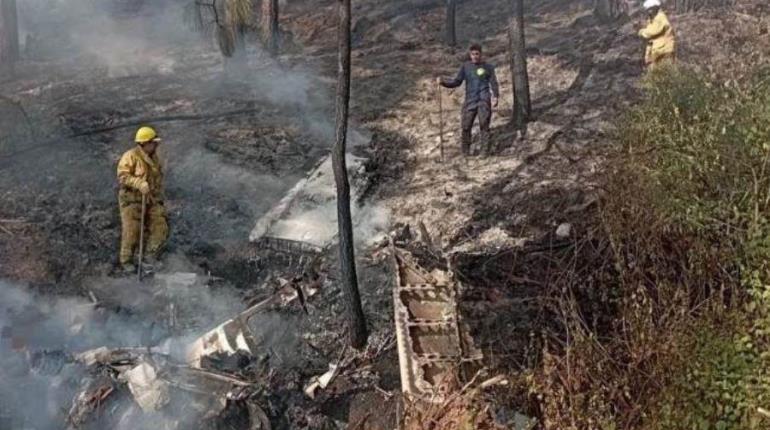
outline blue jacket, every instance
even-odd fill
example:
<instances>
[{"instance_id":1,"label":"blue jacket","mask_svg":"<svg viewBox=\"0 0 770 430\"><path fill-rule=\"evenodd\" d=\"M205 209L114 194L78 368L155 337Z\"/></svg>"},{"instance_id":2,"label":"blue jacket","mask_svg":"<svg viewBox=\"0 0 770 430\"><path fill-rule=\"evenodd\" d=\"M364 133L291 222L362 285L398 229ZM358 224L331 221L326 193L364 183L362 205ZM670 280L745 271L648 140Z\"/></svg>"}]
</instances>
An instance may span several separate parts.
<instances>
[{"instance_id":1,"label":"blue jacket","mask_svg":"<svg viewBox=\"0 0 770 430\"><path fill-rule=\"evenodd\" d=\"M467 61L461 67L456 77L452 80L446 80L442 79L441 84L447 88L457 88L465 82L465 107L475 106L477 103L482 102L490 103L492 94L495 98L499 98L499 86L494 66L486 63L477 64Z\"/></svg>"}]
</instances>

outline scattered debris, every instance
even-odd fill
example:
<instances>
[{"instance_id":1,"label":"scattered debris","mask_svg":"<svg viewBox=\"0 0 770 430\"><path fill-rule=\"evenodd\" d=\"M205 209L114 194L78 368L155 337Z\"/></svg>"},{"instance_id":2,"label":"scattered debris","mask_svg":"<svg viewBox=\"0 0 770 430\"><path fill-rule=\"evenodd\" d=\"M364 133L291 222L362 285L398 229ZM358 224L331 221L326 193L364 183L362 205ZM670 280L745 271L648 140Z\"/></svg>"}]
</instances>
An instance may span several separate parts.
<instances>
[{"instance_id":1,"label":"scattered debris","mask_svg":"<svg viewBox=\"0 0 770 430\"><path fill-rule=\"evenodd\" d=\"M233 354L242 351L252 355L256 354L257 344L256 338L249 327L248 320L255 315L268 309L274 305L286 305L298 299L304 310L304 303L305 297L309 297L315 294L317 290L313 288L307 288L307 291L303 291L301 286L284 280L282 288L272 296L250 307L235 317L224 322L197 339L187 349L187 363L194 368L201 368L201 362L202 358L218 353Z\"/></svg>"},{"instance_id":2,"label":"scattered debris","mask_svg":"<svg viewBox=\"0 0 770 430\"><path fill-rule=\"evenodd\" d=\"M489 379L479 384L479 388L483 389L498 385L503 386L508 385L508 381L502 374L497 376Z\"/></svg>"},{"instance_id":3,"label":"scattered debris","mask_svg":"<svg viewBox=\"0 0 770 430\"><path fill-rule=\"evenodd\" d=\"M556 236L560 238L566 238L570 237L572 230L572 225L568 223L564 223L559 225L556 231Z\"/></svg>"},{"instance_id":4,"label":"scattered debris","mask_svg":"<svg viewBox=\"0 0 770 430\"><path fill-rule=\"evenodd\" d=\"M168 384L159 378L154 367L146 362L142 362L123 374L123 375L134 398L141 408L146 412L151 412L159 410L169 402L169 388Z\"/></svg>"},{"instance_id":5,"label":"scattered debris","mask_svg":"<svg viewBox=\"0 0 770 430\"><path fill-rule=\"evenodd\" d=\"M68 422L71 428L79 428L92 419L94 414L103 409L108 400L116 391L116 382L108 376L101 375L94 379L88 379L84 385L84 389L74 398L68 414Z\"/></svg>"},{"instance_id":6,"label":"scattered debris","mask_svg":"<svg viewBox=\"0 0 770 430\"><path fill-rule=\"evenodd\" d=\"M263 236L254 243L261 248L270 250L274 252L290 254L296 254L302 257L309 255L315 257L324 250L322 248L310 243L289 239L266 236Z\"/></svg>"},{"instance_id":7,"label":"scattered debris","mask_svg":"<svg viewBox=\"0 0 770 430\"><path fill-rule=\"evenodd\" d=\"M325 389L338 375L341 369L340 363L329 363L329 370L323 374L312 378L305 388L304 391L309 398L314 399L316 390L320 388Z\"/></svg>"},{"instance_id":8,"label":"scattered debris","mask_svg":"<svg viewBox=\"0 0 770 430\"><path fill-rule=\"evenodd\" d=\"M113 349L102 347L76 355L75 361L87 366L97 377L89 380L73 401L68 420L72 428L80 428L85 423L97 418L95 414L103 413L103 405L113 394L126 385L135 403L145 413L163 412L173 405L183 404L185 412L200 420L218 419L232 402L241 403L248 412L250 425L249 429L257 430L271 429L267 416L252 398L257 389L253 383L211 371L175 364L169 356L146 348L119 348ZM110 412L115 415L122 413L118 420L129 420L137 411L117 409L125 409L125 405L116 405ZM158 428L185 428L176 420L169 418L170 424L158 424Z\"/></svg>"},{"instance_id":9,"label":"scattered debris","mask_svg":"<svg viewBox=\"0 0 770 430\"><path fill-rule=\"evenodd\" d=\"M222 353L233 354L239 351L243 351L249 354L254 354L256 350L256 341L253 334L249 328L247 323L248 319L273 302L270 298L248 309L236 317L221 324L208 332L199 338L188 347L187 357L187 361L189 365L196 368L201 368L201 358L217 353Z\"/></svg>"},{"instance_id":10,"label":"scattered debris","mask_svg":"<svg viewBox=\"0 0 770 430\"><path fill-rule=\"evenodd\" d=\"M74 356L75 361L79 362L88 367L98 365L110 366L119 369L120 371L127 370L135 363L142 354L162 353L158 348L144 348L140 347L130 348L114 348L101 347L83 352Z\"/></svg>"}]
</instances>

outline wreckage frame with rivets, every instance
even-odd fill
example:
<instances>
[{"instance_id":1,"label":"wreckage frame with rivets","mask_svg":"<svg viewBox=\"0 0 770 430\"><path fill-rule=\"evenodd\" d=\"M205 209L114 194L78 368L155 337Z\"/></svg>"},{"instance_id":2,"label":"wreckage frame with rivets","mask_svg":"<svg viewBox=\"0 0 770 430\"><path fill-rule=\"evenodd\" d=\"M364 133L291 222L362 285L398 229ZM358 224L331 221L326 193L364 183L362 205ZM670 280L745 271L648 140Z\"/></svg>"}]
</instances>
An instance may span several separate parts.
<instances>
[{"instance_id":1,"label":"wreckage frame with rivets","mask_svg":"<svg viewBox=\"0 0 770 430\"><path fill-rule=\"evenodd\" d=\"M466 324L462 322L458 307L457 298L461 285L449 271L435 270L428 272L419 265L412 254L391 244L390 249L395 278L393 293L394 311L402 389L407 396L420 400L436 403L442 403L451 392L472 375L480 366L483 354L474 344Z\"/></svg>"}]
</instances>

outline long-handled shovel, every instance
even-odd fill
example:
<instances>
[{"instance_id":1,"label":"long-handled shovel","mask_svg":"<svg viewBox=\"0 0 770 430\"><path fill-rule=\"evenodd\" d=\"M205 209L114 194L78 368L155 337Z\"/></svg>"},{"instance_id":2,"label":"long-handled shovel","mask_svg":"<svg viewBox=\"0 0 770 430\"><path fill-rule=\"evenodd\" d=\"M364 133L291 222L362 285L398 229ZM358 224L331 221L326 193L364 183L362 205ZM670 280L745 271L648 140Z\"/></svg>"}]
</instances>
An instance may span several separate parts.
<instances>
[{"instance_id":1,"label":"long-handled shovel","mask_svg":"<svg viewBox=\"0 0 770 430\"><path fill-rule=\"evenodd\" d=\"M440 156L440 160L443 164L444 160L444 130L443 109L441 85L437 83L437 92L438 96L439 112L440 116L439 120Z\"/></svg>"},{"instance_id":2,"label":"long-handled shovel","mask_svg":"<svg viewBox=\"0 0 770 430\"><path fill-rule=\"evenodd\" d=\"M145 222L146 214L147 198L144 193L142 196L142 204L140 226L141 226L140 233L139 250L137 270L138 274L138 280L141 281L143 274L143 263L144 241Z\"/></svg>"}]
</instances>

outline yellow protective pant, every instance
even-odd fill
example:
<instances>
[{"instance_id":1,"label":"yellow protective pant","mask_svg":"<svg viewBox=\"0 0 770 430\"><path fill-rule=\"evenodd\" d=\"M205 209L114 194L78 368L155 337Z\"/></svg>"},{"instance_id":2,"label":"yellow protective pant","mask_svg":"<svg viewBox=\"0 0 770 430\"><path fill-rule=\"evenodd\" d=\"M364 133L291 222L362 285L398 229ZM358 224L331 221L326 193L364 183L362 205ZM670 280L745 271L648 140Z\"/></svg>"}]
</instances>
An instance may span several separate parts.
<instances>
[{"instance_id":1,"label":"yellow protective pant","mask_svg":"<svg viewBox=\"0 0 770 430\"><path fill-rule=\"evenodd\" d=\"M142 207L141 203L131 203L129 204L122 204L120 209L122 229L120 253L119 258L121 264L127 264L132 262L135 251L139 243L141 226L141 217ZM145 221L145 253L149 256L153 257L157 256L164 246L168 236L168 231L167 216L165 208L162 204L155 204L147 202Z\"/></svg>"}]
</instances>

